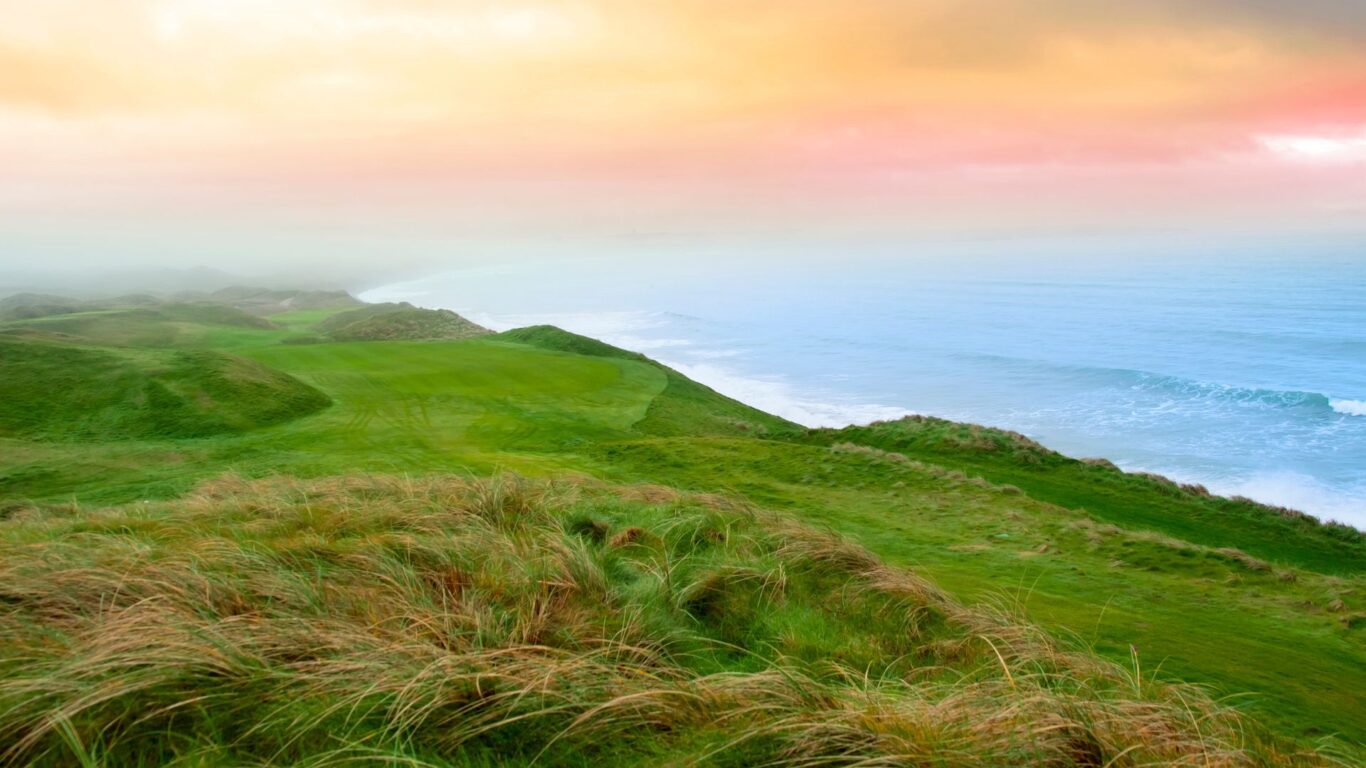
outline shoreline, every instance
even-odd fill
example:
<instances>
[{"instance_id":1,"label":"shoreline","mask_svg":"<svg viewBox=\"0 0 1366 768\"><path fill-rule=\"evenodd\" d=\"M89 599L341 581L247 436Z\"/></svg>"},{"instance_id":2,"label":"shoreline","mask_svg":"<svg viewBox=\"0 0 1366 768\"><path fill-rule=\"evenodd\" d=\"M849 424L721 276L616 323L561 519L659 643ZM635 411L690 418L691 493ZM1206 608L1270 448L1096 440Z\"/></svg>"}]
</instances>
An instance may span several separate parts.
<instances>
[{"instance_id":1,"label":"shoreline","mask_svg":"<svg viewBox=\"0 0 1366 768\"><path fill-rule=\"evenodd\" d=\"M1023 433L1070 457L1102 456L1126 472L1156 474L1182 484L1205 486L1221 497L1243 496L1262 504L1302 511L1324 522L1340 522L1366 531L1366 489L1336 486L1310 474L1289 469L1268 469L1248 472L1200 473L1153 456L1140 460L1110 446L1096 446L1096 440L1075 440L991 414L901 407L850 396L826 389L805 388L791 373L753 373L733 364L747 358L743 339L736 340L739 348L708 349L712 341L688 335L686 328L673 327L660 319L677 317L672 312L629 309L569 312L493 312L439 299L430 289L431 280L417 280L373 289L359 294L363 301L409 301L419 305L455 311L496 331L533 324L552 324L648 356L729 397L810 428L838 428L913 415L929 415ZM1332 409L1347 416L1354 401L1332 398Z\"/></svg>"}]
</instances>

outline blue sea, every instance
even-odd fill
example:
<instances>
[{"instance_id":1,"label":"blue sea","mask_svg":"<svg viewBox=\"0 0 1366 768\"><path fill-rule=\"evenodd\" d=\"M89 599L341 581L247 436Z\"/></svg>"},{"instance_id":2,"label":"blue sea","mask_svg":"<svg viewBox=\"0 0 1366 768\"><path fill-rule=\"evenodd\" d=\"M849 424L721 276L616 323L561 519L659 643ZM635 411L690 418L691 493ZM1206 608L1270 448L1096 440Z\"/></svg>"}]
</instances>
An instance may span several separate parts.
<instances>
[{"instance_id":1,"label":"blue sea","mask_svg":"<svg viewBox=\"0 0 1366 768\"><path fill-rule=\"evenodd\" d=\"M1142 259L1033 258L875 259L826 254L814 258L750 260L706 252L690 259L671 254L667 267L617 259L512 260L499 266L459 269L373 290L363 298L449 308L496 329L548 322L650 355L729 395L807 425L833 426L920 413L1017 430L1071 456L1109 458L1125 469L1150 471L1366 528L1366 258L1357 255L1305 258L1279 256Z\"/></svg>"}]
</instances>

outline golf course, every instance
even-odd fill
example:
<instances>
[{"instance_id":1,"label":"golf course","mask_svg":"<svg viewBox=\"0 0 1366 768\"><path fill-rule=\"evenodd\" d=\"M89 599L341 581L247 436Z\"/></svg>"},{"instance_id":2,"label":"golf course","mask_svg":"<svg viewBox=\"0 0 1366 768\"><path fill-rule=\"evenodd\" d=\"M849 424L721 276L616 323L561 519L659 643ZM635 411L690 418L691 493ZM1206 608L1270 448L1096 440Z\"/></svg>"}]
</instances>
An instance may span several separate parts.
<instances>
[{"instance_id":1,"label":"golf course","mask_svg":"<svg viewBox=\"0 0 1366 768\"><path fill-rule=\"evenodd\" d=\"M808 429L723 396L644 356L545 325L494 334L448 312L350 302L258 314L210 297L135 306L49 307L12 299L0 331L0 764L23 765L588 765L1361 765L1366 727L1366 535L1351 528L1050 450L1020 434L924 417L837 429Z\"/></svg>"}]
</instances>

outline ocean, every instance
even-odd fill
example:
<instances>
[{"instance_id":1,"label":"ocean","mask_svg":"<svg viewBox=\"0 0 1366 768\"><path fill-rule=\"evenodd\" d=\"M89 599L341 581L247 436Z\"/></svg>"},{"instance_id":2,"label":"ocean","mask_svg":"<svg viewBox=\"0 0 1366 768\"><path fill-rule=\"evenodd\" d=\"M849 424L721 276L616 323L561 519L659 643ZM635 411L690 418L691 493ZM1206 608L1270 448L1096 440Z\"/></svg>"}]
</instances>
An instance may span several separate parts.
<instances>
[{"instance_id":1,"label":"ocean","mask_svg":"<svg viewBox=\"0 0 1366 768\"><path fill-rule=\"evenodd\" d=\"M547 322L649 355L731 396L809 426L838 426L919 413L1017 430L1071 456L1108 458L1127 470L1154 472L1366 528L1366 258L1352 257L1300 259L1287 257L1107 260L986 259L918 260L832 258L750 264L710 256L662 269L643 262L563 260L455 270L368 291L363 298L448 308L495 329Z\"/></svg>"}]
</instances>

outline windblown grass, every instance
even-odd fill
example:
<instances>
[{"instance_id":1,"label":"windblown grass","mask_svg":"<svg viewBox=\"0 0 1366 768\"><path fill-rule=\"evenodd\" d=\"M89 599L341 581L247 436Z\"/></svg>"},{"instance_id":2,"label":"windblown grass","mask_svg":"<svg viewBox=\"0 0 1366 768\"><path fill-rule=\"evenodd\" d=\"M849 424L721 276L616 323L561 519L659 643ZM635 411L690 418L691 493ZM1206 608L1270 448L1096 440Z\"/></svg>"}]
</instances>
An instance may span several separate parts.
<instances>
[{"instance_id":1,"label":"windblown grass","mask_svg":"<svg viewBox=\"0 0 1366 768\"><path fill-rule=\"evenodd\" d=\"M798 439L812 443L839 447L862 446L881 450L885 454L954 469L1000 484L1016 487L1034 498L1069 508L1082 508L1096 516L1121 525L1143 527L1211 547L1237 547L1251 555L1330 573L1351 574L1366 571L1366 535L1350 526L1322 521L1297 511L1263 505L1241 497L1227 499L1215 496L1200 485L1183 485L1157 475L1124 472L1106 460L1076 460L1054 452L1017 433L918 415L897 420L844 428L811 430Z\"/></svg>"},{"instance_id":2,"label":"windblown grass","mask_svg":"<svg viewBox=\"0 0 1366 768\"><path fill-rule=\"evenodd\" d=\"M483 480L351 476L317 481L219 479L185 500L87 510L73 505L11 509L0 533L0 762L42 765L222 765L377 763L412 765L1138 766L1327 765L1326 757L1291 753L1197 688L1163 682L1141 666L1113 665L1000 613L962 606L909 570L894 568L839 536L714 496L685 495L657 486L613 487L586 480L533 482L509 476Z\"/></svg>"}]
</instances>

